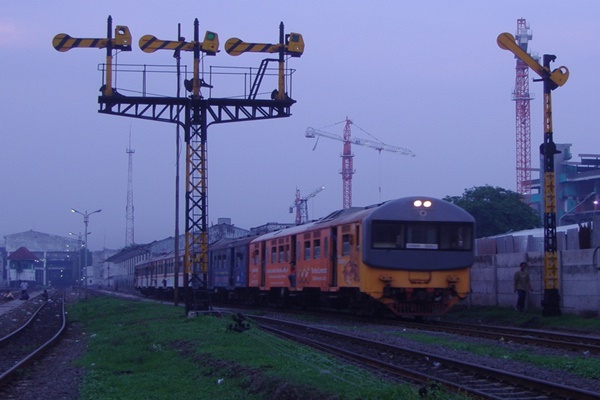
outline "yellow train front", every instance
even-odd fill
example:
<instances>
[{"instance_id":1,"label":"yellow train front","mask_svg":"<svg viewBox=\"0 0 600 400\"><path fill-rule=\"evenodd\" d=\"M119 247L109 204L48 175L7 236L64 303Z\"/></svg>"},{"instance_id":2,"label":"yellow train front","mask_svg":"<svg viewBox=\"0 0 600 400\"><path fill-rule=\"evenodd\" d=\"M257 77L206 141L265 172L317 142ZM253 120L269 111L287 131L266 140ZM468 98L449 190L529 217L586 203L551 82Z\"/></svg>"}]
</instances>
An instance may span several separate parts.
<instances>
[{"instance_id":1,"label":"yellow train front","mask_svg":"<svg viewBox=\"0 0 600 400\"><path fill-rule=\"evenodd\" d=\"M474 218L464 210L448 202L428 197L407 197L364 208L355 207L338 211L318 221L262 235L252 240L249 245L247 287L259 296L259 303L294 304L305 306L325 305L348 309L361 314L373 314L387 310L397 315L427 316L443 314L469 293L469 270L474 260Z\"/></svg>"}]
</instances>

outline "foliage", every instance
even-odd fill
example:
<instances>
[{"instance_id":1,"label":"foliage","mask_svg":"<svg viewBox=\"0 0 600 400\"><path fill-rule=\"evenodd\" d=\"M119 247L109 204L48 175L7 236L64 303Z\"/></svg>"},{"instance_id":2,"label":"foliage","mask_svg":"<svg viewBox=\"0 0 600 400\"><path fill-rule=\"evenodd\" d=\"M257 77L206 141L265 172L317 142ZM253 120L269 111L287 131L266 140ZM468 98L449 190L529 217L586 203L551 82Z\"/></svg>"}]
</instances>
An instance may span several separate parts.
<instances>
[{"instance_id":1,"label":"foliage","mask_svg":"<svg viewBox=\"0 0 600 400\"><path fill-rule=\"evenodd\" d=\"M521 195L512 191L498 187L493 187L489 185L469 188L465 190L462 196L447 196L443 199L461 207L471 214L476 220L476 232L478 238L491 236L509 232L537 228L542 226L541 219L534 209L524 203Z\"/></svg>"},{"instance_id":2,"label":"foliage","mask_svg":"<svg viewBox=\"0 0 600 400\"><path fill-rule=\"evenodd\" d=\"M104 298L93 298L74 304L69 311L69 319L80 322L87 338L87 354L77 362L86 369L83 385L80 389L81 399L153 399L172 398L215 399L310 398L333 399L418 399L417 389L386 381L363 370L297 344L281 339L255 328L239 333L227 329L232 320L228 317L217 318L209 316L185 318L182 309L168 306Z\"/></svg>"}]
</instances>

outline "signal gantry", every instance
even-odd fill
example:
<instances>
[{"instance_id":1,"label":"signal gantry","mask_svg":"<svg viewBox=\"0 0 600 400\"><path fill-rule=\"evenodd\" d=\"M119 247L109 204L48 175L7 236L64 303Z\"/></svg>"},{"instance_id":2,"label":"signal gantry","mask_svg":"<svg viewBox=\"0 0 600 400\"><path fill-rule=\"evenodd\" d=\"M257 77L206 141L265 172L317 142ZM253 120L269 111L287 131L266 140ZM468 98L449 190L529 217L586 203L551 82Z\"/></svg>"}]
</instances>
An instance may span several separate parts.
<instances>
[{"instance_id":1,"label":"signal gantry","mask_svg":"<svg viewBox=\"0 0 600 400\"><path fill-rule=\"evenodd\" d=\"M112 16L107 19L107 37L96 39L77 39L63 33L54 36L53 45L56 50L63 52L75 48L106 48L106 63L102 69L104 81L98 99L99 113L178 124L184 131L186 146L186 215L185 231L184 286L186 302L186 312L190 310L205 309L209 306L206 290L208 257L207 162L207 133L209 125L230 122L283 118L291 116L291 107L295 102L286 89L286 78L291 81L292 70L284 68L285 56L300 57L304 50L304 42L301 34L295 33L285 34L283 22L279 27L279 42L265 47L259 44L245 43L235 38L228 40L226 46L229 54L238 55L247 52L277 52L279 56L276 60L263 61L255 76L251 93L247 98L218 98L201 96L201 87L213 87L200 78L200 55L214 56L218 53L219 41L217 32L206 31L203 42L199 40L199 19L194 20L194 40L187 42L181 38L177 40L161 40L152 35L142 36L138 43L142 51L150 53L160 50L172 50L178 55L180 51L193 52L193 66L192 79L186 81L185 87L192 93L187 97L173 97L125 96L114 87L113 50L131 51L132 36L127 26L117 24L113 39L112 30ZM270 99L258 99L258 90L266 74L269 61L276 61L278 65L278 84Z\"/></svg>"}]
</instances>

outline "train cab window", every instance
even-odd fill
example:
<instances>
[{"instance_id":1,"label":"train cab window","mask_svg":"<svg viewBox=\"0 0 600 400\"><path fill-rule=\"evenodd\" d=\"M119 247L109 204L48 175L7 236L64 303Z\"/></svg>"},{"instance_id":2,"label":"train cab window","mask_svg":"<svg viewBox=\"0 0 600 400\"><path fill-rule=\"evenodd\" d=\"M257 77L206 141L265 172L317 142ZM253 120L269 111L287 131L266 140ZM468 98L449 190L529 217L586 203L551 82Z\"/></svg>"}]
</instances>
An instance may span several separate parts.
<instances>
[{"instance_id":1,"label":"train cab window","mask_svg":"<svg viewBox=\"0 0 600 400\"><path fill-rule=\"evenodd\" d=\"M440 226L440 249L457 250L464 250L469 251L472 249L473 237L473 231L471 225L461 224L450 224Z\"/></svg>"},{"instance_id":2,"label":"train cab window","mask_svg":"<svg viewBox=\"0 0 600 400\"><path fill-rule=\"evenodd\" d=\"M314 240L313 253L313 257L314 259L318 259L320 258L321 250L321 243L320 239L316 239Z\"/></svg>"},{"instance_id":3,"label":"train cab window","mask_svg":"<svg viewBox=\"0 0 600 400\"><path fill-rule=\"evenodd\" d=\"M259 251L257 250L256 249L253 253L253 257L252 257L254 266L259 264Z\"/></svg>"},{"instance_id":4,"label":"train cab window","mask_svg":"<svg viewBox=\"0 0 600 400\"><path fill-rule=\"evenodd\" d=\"M305 241L304 244L304 260L310 260L310 241Z\"/></svg>"},{"instance_id":5,"label":"train cab window","mask_svg":"<svg viewBox=\"0 0 600 400\"><path fill-rule=\"evenodd\" d=\"M468 251L472 250L473 232L472 225L460 223L434 223L404 222L374 221L372 225L372 247L375 249L413 249L436 250L449 250Z\"/></svg>"},{"instance_id":6,"label":"train cab window","mask_svg":"<svg viewBox=\"0 0 600 400\"><path fill-rule=\"evenodd\" d=\"M353 237L349 234L346 234L342 235L342 255L349 255L350 253L352 238Z\"/></svg>"}]
</instances>

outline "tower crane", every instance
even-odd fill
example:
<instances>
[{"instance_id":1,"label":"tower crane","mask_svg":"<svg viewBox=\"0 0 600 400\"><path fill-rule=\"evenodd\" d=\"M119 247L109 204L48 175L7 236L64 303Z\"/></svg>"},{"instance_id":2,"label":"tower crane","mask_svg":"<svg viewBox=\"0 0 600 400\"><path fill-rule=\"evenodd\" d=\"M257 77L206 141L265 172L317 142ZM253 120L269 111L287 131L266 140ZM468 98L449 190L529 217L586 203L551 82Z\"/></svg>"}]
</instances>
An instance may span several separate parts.
<instances>
[{"instance_id":1,"label":"tower crane","mask_svg":"<svg viewBox=\"0 0 600 400\"><path fill-rule=\"evenodd\" d=\"M315 190L305 197L301 197L299 189L296 189L296 196L295 201L290 208L290 213L293 213L296 209L296 216L295 223L298 225L308 222L308 212L307 201L311 198L315 197L319 193L325 189L325 185L315 189Z\"/></svg>"},{"instance_id":2,"label":"tower crane","mask_svg":"<svg viewBox=\"0 0 600 400\"><path fill-rule=\"evenodd\" d=\"M516 105L516 175L517 180L516 185L517 193L523 195L526 202L530 202L531 188L531 135L530 112L530 103L533 98L529 91L529 67L520 57L516 57L516 72L515 87L512 98ZM525 19L521 18L517 20L517 33L515 37L516 42L521 49L529 54L528 43L532 38L531 32Z\"/></svg>"},{"instance_id":3,"label":"tower crane","mask_svg":"<svg viewBox=\"0 0 600 400\"><path fill-rule=\"evenodd\" d=\"M408 149L383 143L377 140L373 140L351 137L351 125L354 123L346 117L344 130L343 136L308 127L305 133L306 138L324 137L344 142L343 147L343 152L341 156L342 160L342 167L341 171L343 187L343 209L350 208L352 204L352 176L355 171L353 168L353 155L351 151L351 143L363 146L370 147L376 150L380 153L384 150L414 157L414 153Z\"/></svg>"}]
</instances>

